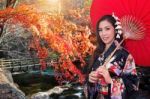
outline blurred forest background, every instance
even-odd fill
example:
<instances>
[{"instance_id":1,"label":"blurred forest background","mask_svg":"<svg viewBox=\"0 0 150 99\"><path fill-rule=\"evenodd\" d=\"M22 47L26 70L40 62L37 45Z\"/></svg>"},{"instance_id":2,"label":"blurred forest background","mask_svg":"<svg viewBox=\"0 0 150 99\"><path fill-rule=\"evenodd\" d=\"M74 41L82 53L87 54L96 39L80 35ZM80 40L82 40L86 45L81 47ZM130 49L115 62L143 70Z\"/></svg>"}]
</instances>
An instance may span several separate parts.
<instances>
[{"instance_id":1,"label":"blurred forest background","mask_svg":"<svg viewBox=\"0 0 150 99\"><path fill-rule=\"evenodd\" d=\"M90 14L90 7L92 0L0 0L0 50L1 54L0 57L2 58L1 63L4 68L10 70L13 75L14 80L26 94L30 94L43 90L47 90L53 87L57 84L62 85L67 82L68 83L78 83L82 84L85 80L85 76L89 59L95 47L95 37L92 32L92 28L91 26L89 12ZM50 77L46 75L53 75L54 79ZM46 85L41 82L48 83Z\"/></svg>"}]
</instances>

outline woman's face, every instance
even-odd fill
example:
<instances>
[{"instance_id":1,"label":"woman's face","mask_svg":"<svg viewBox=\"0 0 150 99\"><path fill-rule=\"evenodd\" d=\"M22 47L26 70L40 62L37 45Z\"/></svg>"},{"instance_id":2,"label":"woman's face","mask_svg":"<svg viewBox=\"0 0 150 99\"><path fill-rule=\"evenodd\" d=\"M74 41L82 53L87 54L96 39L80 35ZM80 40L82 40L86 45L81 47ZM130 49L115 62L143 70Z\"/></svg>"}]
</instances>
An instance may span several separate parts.
<instances>
[{"instance_id":1,"label":"woman's face","mask_svg":"<svg viewBox=\"0 0 150 99\"><path fill-rule=\"evenodd\" d=\"M115 30L111 23L106 20L102 21L99 23L99 28L98 29L100 38L101 38L103 42L107 45L107 44L111 44L113 42L115 38Z\"/></svg>"}]
</instances>

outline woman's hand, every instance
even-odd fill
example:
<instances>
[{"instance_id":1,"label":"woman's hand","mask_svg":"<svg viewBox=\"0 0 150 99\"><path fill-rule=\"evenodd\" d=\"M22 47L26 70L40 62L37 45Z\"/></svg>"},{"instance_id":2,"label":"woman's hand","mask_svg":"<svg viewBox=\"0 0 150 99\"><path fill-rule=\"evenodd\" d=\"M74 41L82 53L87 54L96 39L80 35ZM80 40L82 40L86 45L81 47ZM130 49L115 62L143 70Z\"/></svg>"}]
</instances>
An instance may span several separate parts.
<instances>
[{"instance_id":1,"label":"woman's hand","mask_svg":"<svg viewBox=\"0 0 150 99\"><path fill-rule=\"evenodd\" d=\"M103 77L104 78L106 83L109 84L113 81L112 80L111 77L108 71L109 70L104 67L104 66L100 66L96 71L97 71L98 75Z\"/></svg>"},{"instance_id":2,"label":"woman's hand","mask_svg":"<svg viewBox=\"0 0 150 99\"><path fill-rule=\"evenodd\" d=\"M92 71L89 75L89 82L93 83L97 83L98 79L98 75L97 71Z\"/></svg>"}]
</instances>

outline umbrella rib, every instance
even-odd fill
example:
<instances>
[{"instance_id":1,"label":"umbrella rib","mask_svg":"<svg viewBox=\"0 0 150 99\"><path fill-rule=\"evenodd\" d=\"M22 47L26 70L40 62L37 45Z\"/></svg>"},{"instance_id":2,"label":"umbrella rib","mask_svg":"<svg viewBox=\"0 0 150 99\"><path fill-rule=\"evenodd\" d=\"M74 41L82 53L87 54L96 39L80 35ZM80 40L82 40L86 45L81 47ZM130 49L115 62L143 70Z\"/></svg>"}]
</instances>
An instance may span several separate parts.
<instances>
[{"instance_id":1,"label":"umbrella rib","mask_svg":"<svg viewBox=\"0 0 150 99\"><path fill-rule=\"evenodd\" d=\"M120 4L122 4L125 11L126 12L128 12L128 9L127 11L125 4L124 6L125 2L124 4L123 0L119 0L123 3Z\"/></svg>"},{"instance_id":2,"label":"umbrella rib","mask_svg":"<svg viewBox=\"0 0 150 99\"><path fill-rule=\"evenodd\" d=\"M140 11L139 15L143 15L142 11L143 13L144 11L143 10L145 6L146 8L146 5L143 5L141 9L140 7L139 13ZM147 4L146 1L147 0L145 0L144 4ZM143 16L138 16L140 18ZM148 1L149 1L150 0L148 0Z\"/></svg>"},{"instance_id":3,"label":"umbrella rib","mask_svg":"<svg viewBox=\"0 0 150 99\"><path fill-rule=\"evenodd\" d=\"M131 6L132 3L130 3L130 1L133 2L131 1L133 0L128 0L128 4L131 5L127 7L131 10L129 10L133 16L134 12L132 8L132 4Z\"/></svg>"},{"instance_id":4,"label":"umbrella rib","mask_svg":"<svg viewBox=\"0 0 150 99\"><path fill-rule=\"evenodd\" d=\"M136 10L137 0L136 0L134 8L134 13L135 11L134 15L136 16Z\"/></svg>"},{"instance_id":5,"label":"umbrella rib","mask_svg":"<svg viewBox=\"0 0 150 99\"><path fill-rule=\"evenodd\" d=\"M145 19L146 16L147 17L149 18L150 17L146 15L149 15L150 11L149 10L146 14L141 17L141 19ZM145 20L145 21L146 21L147 20Z\"/></svg>"}]
</instances>

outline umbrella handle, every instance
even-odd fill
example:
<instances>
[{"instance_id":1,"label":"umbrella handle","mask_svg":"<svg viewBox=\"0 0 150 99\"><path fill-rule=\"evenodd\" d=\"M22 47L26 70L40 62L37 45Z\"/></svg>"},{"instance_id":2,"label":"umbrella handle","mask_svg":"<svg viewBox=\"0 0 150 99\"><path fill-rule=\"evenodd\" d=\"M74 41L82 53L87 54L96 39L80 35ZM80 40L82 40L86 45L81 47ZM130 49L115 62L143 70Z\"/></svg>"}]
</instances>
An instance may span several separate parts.
<instances>
[{"instance_id":1,"label":"umbrella handle","mask_svg":"<svg viewBox=\"0 0 150 99\"><path fill-rule=\"evenodd\" d=\"M117 46L114 50L106 59L104 63L104 66L108 69L106 65L108 64L110 60L113 56L114 54L121 45L125 39L124 37L122 40Z\"/></svg>"}]
</instances>

